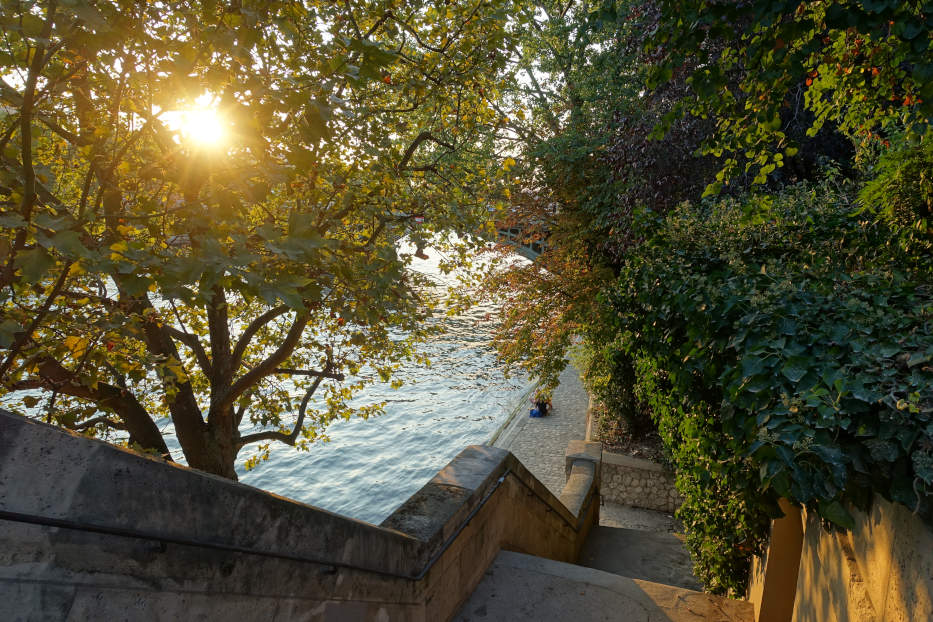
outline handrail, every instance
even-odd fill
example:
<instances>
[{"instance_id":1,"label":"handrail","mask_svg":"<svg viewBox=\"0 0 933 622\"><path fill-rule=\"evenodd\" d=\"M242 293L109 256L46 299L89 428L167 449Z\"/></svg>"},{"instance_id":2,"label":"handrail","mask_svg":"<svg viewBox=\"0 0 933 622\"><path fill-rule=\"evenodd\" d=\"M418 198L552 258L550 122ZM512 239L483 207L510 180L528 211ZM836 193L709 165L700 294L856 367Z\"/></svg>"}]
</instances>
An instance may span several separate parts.
<instances>
[{"instance_id":1,"label":"handrail","mask_svg":"<svg viewBox=\"0 0 933 622\"><path fill-rule=\"evenodd\" d=\"M0 520L4 520L66 529L126 537L153 540L164 543L206 548L312 564L333 568L321 574L333 574L340 568L361 571L394 578L417 581L422 580L453 542L467 526L510 474L541 501L550 506L550 501L514 473L511 468L507 468L451 535L418 573L410 575L350 563L324 560L310 556L300 555L264 550L224 543L212 542L168 535L148 533L140 530L109 526L97 525L90 523L0 510ZM574 523L558 512L559 517L577 534L580 530L579 525ZM578 518L585 516L595 495L590 495Z\"/></svg>"}]
</instances>

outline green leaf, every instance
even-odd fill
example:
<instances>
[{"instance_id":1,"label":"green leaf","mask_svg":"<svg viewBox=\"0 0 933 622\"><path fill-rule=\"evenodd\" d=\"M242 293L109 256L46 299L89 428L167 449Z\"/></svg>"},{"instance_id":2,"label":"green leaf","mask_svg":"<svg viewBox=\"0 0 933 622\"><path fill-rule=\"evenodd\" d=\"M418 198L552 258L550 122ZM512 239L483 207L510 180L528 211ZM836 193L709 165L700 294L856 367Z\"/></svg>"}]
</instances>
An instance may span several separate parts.
<instances>
[{"instance_id":1,"label":"green leaf","mask_svg":"<svg viewBox=\"0 0 933 622\"><path fill-rule=\"evenodd\" d=\"M756 375L762 372L765 368L765 361L757 356L751 355L743 356L741 363L743 376L748 377Z\"/></svg>"},{"instance_id":2,"label":"green leaf","mask_svg":"<svg viewBox=\"0 0 933 622\"><path fill-rule=\"evenodd\" d=\"M27 223L18 212L6 212L1 214L0 215L0 227L15 229L25 227Z\"/></svg>"},{"instance_id":3,"label":"green leaf","mask_svg":"<svg viewBox=\"0 0 933 622\"><path fill-rule=\"evenodd\" d=\"M31 283L38 283L45 274L56 262L46 249L40 246L35 247L17 254L15 264L21 271L22 275L26 282Z\"/></svg>"},{"instance_id":4,"label":"green leaf","mask_svg":"<svg viewBox=\"0 0 933 622\"><path fill-rule=\"evenodd\" d=\"M853 529L855 526L855 520L849 512L839 501L834 500L827 502L821 501L818 505L818 511L821 517L837 525L846 529Z\"/></svg>"},{"instance_id":5,"label":"green leaf","mask_svg":"<svg viewBox=\"0 0 933 622\"><path fill-rule=\"evenodd\" d=\"M74 231L59 231L50 241L50 245L60 251L63 255L72 259L87 258L91 256L90 252L83 244L78 233Z\"/></svg>"},{"instance_id":6,"label":"green leaf","mask_svg":"<svg viewBox=\"0 0 933 622\"><path fill-rule=\"evenodd\" d=\"M754 393L759 393L772 388L773 383L771 377L766 375L753 377L745 386L744 389L749 392Z\"/></svg>"},{"instance_id":7,"label":"green leaf","mask_svg":"<svg viewBox=\"0 0 933 622\"><path fill-rule=\"evenodd\" d=\"M788 359L783 366L781 370L782 374L792 382L798 382L804 377L809 370L812 360L801 356L796 356Z\"/></svg>"},{"instance_id":8,"label":"green leaf","mask_svg":"<svg viewBox=\"0 0 933 622\"><path fill-rule=\"evenodd\" d=\"M0 324L0 348L8 348L14 341L17 333L23 331L23 327L19 323L9 319L5 319Z\"/></svg>"}]
</instances>

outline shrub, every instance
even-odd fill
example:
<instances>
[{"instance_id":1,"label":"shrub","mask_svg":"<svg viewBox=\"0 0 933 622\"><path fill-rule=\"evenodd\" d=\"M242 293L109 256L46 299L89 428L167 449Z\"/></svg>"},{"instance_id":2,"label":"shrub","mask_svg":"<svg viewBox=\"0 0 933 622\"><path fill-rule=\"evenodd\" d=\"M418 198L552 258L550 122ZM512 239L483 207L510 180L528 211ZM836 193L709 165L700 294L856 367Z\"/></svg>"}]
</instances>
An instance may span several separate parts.
<instances>
[{"instance_id":1,"label":"shrub","mask_svg":"<svg viewBox=\"0 0 933 622\"><path fill-rule=\"evenodd\" d=\"M648 402L678 471L678 487L686 501L680 512L699 575L712 591L738 593L744 589L749 555L764 545L769 517L779 515L776 501L781 496L811 509L835 527L852 527L849 506L867 507L873 492L928 514L933 468L933 294L929 277L900 247L885 244L898 234L889 225L852 214L851 189L828 182L819 186L797 185L776 196L725 201L709 206L685 205L665 219L654 236L629 259L608 299L625 352L637 362L637 395Z\"/></svg>"}]
</instances>

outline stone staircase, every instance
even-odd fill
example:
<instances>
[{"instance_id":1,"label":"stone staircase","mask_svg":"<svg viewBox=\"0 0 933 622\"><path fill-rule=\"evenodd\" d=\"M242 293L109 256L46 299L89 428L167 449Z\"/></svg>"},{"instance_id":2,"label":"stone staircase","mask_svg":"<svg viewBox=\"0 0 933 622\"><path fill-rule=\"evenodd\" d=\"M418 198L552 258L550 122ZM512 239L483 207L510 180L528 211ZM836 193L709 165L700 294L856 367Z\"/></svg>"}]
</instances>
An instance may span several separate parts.
<instances>
[{"instance_id":1,"label":"stone staircase","mask_svg":"<svg viewBox=\"0 0 933 622\"><path fill-rule=\"evenodd\" d=\"M494 621L529 622L559 621L682 622L753 622L752 606L749 602L731 600L665 584L631 578L594 569L506 551L501 551L472 596L454 619L459 622L490 622Z\"/></svg>"},{"instance_id":2,"label":"stone staircase","mask_svg":"<svg viewBox=\"0 0 933 622\"><path fill-rule=\"evenodd\" d=\"M592 530L575 565L509 551L500 552L471 596L454 619L458 622L536 622L557 621L588 622L592 621L651 622L754 622L753 606L749 602L732 600L699 592L700 584L692 574L689 556L677 534L607 526L603 524Z\"/></svg>"}]
</instances>

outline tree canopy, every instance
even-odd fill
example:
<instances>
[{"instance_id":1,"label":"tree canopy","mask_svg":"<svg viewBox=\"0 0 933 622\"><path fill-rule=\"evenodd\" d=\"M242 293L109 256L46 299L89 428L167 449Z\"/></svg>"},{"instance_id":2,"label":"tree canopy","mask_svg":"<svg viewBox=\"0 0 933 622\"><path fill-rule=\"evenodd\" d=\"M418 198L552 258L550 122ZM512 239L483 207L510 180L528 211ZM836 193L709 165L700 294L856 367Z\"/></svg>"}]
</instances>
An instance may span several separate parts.
<instances>
[{"instance_id":1,"label":"tree canopy","mask_svg":"<svg viewBox=\"0 0 933 622\"><path fill-rule=\"evenodd\" d=\"M89 434L123 434L133 446L168 455L161 422L168 417L189 465L235 479L236 454L247 444L279 441L306 447L334 417L378 413L378 405L353 409L347 402L370 379L388 380L399 361L410 357L432 303L428 285L406 269L411 255L398 252L398 239L444 244L447 233L478 234L490 227L490 209L501 197L492 147L502 120L491 104L502 83L510 37L510 2L256 2L4 1L0 17L4 34L0 57L0 307L0 380L6 403L19 404L47 421ZM217 125L217 143L197 142L179 117Z\"/></svg>"},{"instance_id":2,"label":"tree canopy","mask_svg":"<svg viewBox=\"0 0 933 622\"><path fill-rule=\"evenodd\" d=\"M827 123L861 142L888 138L892 130L905 128L917 138L928 132L933 113L933 6L926 2L893 0L831 0L807 3L793 1L709 2L698 0L659 0L659 16L652 30L652 43L661 61L652 69L652 84L659 84L681 75L689 82L690 92L668 118L668 122L680 114L714 118L718 130L702 147L704 152L722 158L722 170L708 190L716 194L739 174L751 172L756 183L762 183L799 150L799 141L786 130L790 115L796 117L803 108L810 113L808 136L813 136Z\"/></svg>"}]
</instances>

